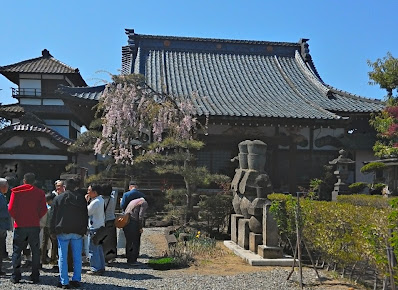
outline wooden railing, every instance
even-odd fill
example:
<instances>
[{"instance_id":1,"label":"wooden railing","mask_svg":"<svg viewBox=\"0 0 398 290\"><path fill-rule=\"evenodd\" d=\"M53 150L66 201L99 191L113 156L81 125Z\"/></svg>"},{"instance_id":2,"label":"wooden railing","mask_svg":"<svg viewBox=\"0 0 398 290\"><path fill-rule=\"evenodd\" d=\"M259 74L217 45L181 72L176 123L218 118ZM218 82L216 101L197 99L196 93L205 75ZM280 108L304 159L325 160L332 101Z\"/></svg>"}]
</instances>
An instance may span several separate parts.
<instances>
[{"instance_id":1,"label":"wooden railing","mask_svg":"<svg viewBox=\"0 0 398 290\"><path fill-rule=\"evenodd\" d=\"M41 89L33 88L12 88L12 95L13 97L22 96L40 96L42 95L42 91Z\"/></svg>"}]
</instances>

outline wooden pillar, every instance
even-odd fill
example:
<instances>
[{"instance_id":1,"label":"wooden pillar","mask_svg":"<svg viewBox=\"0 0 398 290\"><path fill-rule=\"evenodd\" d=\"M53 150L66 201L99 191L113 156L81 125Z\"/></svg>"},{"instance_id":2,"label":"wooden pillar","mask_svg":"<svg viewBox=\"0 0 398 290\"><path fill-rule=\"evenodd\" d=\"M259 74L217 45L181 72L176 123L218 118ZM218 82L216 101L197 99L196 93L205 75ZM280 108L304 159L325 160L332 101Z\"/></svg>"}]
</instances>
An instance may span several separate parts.
<instances>
[{"instance_id":1,"label":"wooden pillar","mask_svg":"<svg viewBox=\"0 0 398 290\"><path fill-rule=\"evenodd\" d=\"M294 140L290 139L289 144L289 192L294 195L296 193L297 189L296 169L296 161L297 149L297 145L292 141Z\"/></svg>"}]
</instances>

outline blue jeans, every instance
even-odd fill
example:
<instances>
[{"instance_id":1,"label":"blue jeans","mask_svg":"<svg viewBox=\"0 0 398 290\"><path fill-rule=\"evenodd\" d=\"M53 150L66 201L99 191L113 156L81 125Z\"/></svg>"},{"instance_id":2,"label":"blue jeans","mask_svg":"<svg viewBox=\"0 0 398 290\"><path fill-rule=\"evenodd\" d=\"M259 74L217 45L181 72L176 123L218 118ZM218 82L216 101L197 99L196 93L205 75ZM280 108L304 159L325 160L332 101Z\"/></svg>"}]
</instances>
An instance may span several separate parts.
<instances>
[{"instance_id":1,"label":"blue jeans","mask_svg":"<svg viewBox=\"0 0 398 290\"><path fill-rule=\"evenodd\" d=\"M81 235L73 233L67 234L61 234L57 235L58 247L58 252L59 258L58 263L60 275L60 281L63 286L69 284L68 269L68 248L70 242L71 247L73 259L73 265L74 273L73 271L72 281L76 281L81 282L82 262L82 254L83 240Z\"/></svg>"},{"instance_id":2,"label":"blue jeans","mask_svg":"<svg viewBox=\"0 0 398 290\"><path fill-rule=\"evenodd\" d=\"M90 229L89 242L89 248L90 266L92 271L100 271L105 270L105 260L102 246L101 244L97 245L94 245L91 238L95 231Z\"/></svg>"},{"instance_id":3,"label":"blue jeans","mask_svg":"<svg viewBox=\"0 0 398 290\"><path fill-rule=\"evenodd\" d=\"M21 279L21 253L27 246L29 243L32 254L32 271L31 278L35 279L39 279L40 255L40 243L39 239L40 227L19 227L14 229L13 244L13 250L12 259L13 269L12 278L18 281Z\"/></svg>"}]
</instances>

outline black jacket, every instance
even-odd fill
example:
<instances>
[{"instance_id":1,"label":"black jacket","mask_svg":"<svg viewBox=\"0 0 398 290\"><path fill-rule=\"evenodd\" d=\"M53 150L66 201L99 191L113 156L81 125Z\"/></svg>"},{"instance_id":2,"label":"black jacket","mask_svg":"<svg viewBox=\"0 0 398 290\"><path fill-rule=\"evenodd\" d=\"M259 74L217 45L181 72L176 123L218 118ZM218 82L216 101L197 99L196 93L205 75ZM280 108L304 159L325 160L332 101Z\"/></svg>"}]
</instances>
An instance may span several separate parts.
<instances>
[{"instance_id":1,"label":"black jacket","mask_svg":"<svg viewBox=\"0 0 398 290\"><path fill-rule=\"evenodd\" d=\"M55 197L52 204L52 208L53 212L52 217L50 223L50 230L51 234L62 234L75 233L81 235L86 234L88 225L88 218L87 203L85 199L84 195L81 191L77 190L72 192L68 190L63 193Z\"/></svg>"}]
</instances>

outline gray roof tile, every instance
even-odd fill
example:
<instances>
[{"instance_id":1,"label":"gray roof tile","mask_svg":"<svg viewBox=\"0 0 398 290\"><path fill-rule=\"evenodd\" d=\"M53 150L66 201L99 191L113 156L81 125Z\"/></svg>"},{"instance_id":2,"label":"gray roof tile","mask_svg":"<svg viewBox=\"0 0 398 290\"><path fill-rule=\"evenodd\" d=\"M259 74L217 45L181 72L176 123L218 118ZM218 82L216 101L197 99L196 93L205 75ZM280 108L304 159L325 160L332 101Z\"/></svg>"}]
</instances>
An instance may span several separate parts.
<instances>
[{"instance_id":1,"label":"gray roof tile","mask_svg":"<svg viewBox=\"0 0 398 290\"><path fill-rule=\"evenodd\" d=\"M359 97L349 93L340 91L323 83L311 61L305 63L301 55L301 43L229 40L143 35L136 34L131 30L125 30L129 36L130 58L123 54L123 68L132 68L128 73L141 73L145 75L147 83L158 92L164 92L180 98L185 97L191 99L196 108L198 115L265 117L316 119L339 119L342 112L357 112L366 113L380 111L384 106L383 102ZM199 97L193 97L191 92L196 92ZM137 54L133 54L134 48Z\"/></svg>"},{"instance_id":2,"label":"gray roof tile","mask_svg":"<svg viewBox=\"0 0 398 290\"><path fill-rule=\"evenodd\" d=\"M89 87L79 87L59 86L57 92L62 95L69 96L77 99L84 100L94 101L98 101L103 92L105 88L105 85L99 85L101 86Z\"/></svg>"}]
</instances>

